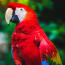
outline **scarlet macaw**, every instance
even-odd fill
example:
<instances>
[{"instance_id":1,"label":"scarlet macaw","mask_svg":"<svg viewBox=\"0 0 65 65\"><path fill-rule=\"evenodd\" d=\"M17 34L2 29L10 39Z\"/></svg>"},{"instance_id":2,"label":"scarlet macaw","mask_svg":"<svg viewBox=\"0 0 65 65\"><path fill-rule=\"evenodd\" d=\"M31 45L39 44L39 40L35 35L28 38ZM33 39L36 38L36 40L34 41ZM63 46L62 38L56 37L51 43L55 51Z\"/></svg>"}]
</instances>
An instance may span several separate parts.
<instances>
[{"instance_id":1,"label":"scarlet macaw","mask_svg":"<svg viewBox=\"0 0 65 65\"><path fill-rule=\"evenodd\" d=\"M8 9L6 10L5 17L7 24L11 23L10 22L10 21L14 23L16 23L15 31L13 32L12 37L12 43L11 47L12 45L13 57L14 61L16 65L42 65L40 64L44 65L44 61L45 61L47 65L50 65L46 62L48 62L48 59L49 57L52 62L56 62L57 65L59 64L62 65L62 63L58 52L55 46L48 38L43 30L40 26L38 22L37 16L35 12L29 7L23 4L17 3L8 3Z\"/></svg>"}]
</instances>

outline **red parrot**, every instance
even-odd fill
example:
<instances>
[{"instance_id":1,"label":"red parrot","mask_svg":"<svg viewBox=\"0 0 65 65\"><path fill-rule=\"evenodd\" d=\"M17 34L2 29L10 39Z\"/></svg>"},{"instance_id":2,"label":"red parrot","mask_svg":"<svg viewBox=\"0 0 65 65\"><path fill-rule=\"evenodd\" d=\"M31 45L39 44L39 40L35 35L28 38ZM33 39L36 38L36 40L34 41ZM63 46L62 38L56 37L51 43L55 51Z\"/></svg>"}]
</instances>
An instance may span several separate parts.
<instances>
[{"instance_id":1,"label":"red parrot","mask_svg":"<svg viewBox=\"0 0 65 65\"><path fill-rule=\"evenodd\" d=\"M8 9L6 10L5 17L7 23L9 24L11 22L15 23L16 25L15 29L12 35L12 43L11 47L12 45L13 57L14 61L16 65L41 65L41 62L45 60L48 62L48 57L49 57L51 61L56 62L57 65L59 64L62 65L62 64L59 53L58 52L54 44L50 41L41 27L38 22L37 16L35 12L29 7L23 4L17 3L8 3Z\"/></svg>"}]
</instances>

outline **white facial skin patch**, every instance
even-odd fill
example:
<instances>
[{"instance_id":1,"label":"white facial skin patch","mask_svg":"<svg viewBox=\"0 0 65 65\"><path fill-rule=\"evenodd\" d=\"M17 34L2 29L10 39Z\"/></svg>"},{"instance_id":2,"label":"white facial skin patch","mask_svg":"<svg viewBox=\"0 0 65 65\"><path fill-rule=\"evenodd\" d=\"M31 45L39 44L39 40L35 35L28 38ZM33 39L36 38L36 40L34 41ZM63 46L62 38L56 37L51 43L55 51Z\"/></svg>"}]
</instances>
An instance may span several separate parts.
<instances>
[{"instance_id":1,"label":"white facial skin patch","mask_svg":"<svg viewBox=\"0 0 65 65\"><path fill-rule=\"evenodd\" d=\"M15 13L15 15L17 15L20 21L20 22L24 20L25 17L27 12L26 12L24 8L16 8Z\"/></svg>"}]
</instances>

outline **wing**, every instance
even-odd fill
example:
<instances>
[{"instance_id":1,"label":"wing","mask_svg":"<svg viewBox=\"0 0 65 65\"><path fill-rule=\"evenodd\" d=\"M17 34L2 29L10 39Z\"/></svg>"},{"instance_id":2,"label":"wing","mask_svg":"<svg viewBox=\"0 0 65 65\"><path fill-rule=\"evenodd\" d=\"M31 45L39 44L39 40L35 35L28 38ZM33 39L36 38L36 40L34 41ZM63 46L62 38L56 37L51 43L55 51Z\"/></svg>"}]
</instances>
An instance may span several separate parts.
<instances>
[{"instance_id":1,"label":"wing","mask_svg":"<svg viewBox=\"0 0 65 65\"><path fill-rule=\"evenodd\" d=\"M37 44L38 47L39 45L40 50L41 60L43 61L44 60L48 61L49 60L54 63L62 65L62 64L59 53L58 52L55 46L48 38L42 29L40 30L39 30L34 33L35 37L35 41L39 42L38 41L40 42L35 44Z\"/></svg>"}]
</instances>

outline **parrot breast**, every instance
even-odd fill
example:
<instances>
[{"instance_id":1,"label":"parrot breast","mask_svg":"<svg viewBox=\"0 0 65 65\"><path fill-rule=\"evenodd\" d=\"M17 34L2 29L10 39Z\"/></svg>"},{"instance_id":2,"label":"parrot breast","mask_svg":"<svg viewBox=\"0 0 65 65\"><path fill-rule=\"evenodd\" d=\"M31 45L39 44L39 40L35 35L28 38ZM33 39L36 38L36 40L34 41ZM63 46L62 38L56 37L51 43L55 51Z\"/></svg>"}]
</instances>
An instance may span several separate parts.
<instances>
[{"instance_id":1,"label":"parrot breast","mask_svg":"<svg viewBox=\"0 0 65 65\"><path fill-rule=\"evenodd\" d=\"M32 26L27 26L23 25L25 26L20 27L22 26L16 27L15 31L12 36L12 44L13 42L12 46L14 47L18 47L19 50L21 55L25 61L27 65L41 65L40 51L38 47L35 43L36 43L38 42L34 42L34 38L35 39L32 31L36 30L37 29L39 28L35 27L38 25Z\"/></svg>"}]
</instances>

